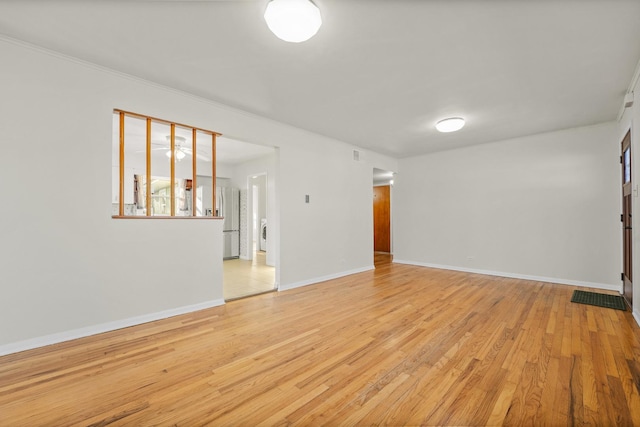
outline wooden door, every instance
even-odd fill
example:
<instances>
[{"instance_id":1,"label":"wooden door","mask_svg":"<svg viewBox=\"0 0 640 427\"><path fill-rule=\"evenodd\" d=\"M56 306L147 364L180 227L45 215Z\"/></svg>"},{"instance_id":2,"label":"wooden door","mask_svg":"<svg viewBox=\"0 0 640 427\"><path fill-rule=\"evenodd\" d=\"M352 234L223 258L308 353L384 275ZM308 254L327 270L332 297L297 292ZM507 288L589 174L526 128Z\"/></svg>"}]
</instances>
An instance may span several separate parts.
<instances>
[{"instance_id":1,"label":"wooden door","mask_svg":"<svg viewBox=\"0 0 640 427\"><path fill-rule=\"evenodd\" d=\"M631 140L629 131L624 138L621 144L622 186L623 205L622 210L623 236L623 272L622 276L623 284L623 295L630 307L632 303L632 214L631 159Z\"/></svg>"},{"instance_id":2,"label":"wooden door","mask_svg":"<svg viewBox=\"0 0 640 427\"><path fill-rule=\"evenodd\" d=\"M374 242L374 251L383 252L391 252L390 225L390 185L385 186L379 186L373 187L373 192Z\"/></svg>"}]
</instances>

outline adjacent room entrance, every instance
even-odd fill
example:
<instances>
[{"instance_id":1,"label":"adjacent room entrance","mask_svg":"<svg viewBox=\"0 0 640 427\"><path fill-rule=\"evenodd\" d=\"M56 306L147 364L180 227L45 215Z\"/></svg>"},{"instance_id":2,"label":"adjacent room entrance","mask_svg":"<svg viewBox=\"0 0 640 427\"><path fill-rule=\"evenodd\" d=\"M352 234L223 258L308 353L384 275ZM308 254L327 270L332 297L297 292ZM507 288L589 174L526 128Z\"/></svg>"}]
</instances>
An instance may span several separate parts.
<instances>
[{"instance_id":1,"label":"adjacent room entrance","mask_svg":"<svg viewBox=\"0 0 640 427\"><path fill-rule=\"evenodd\" d=\"M374 244L374 264L378 264L383 259L390 261L392 252L391 219L391 192L394 174L393 172L374 168L373 175L373 206Z\"/></svg>"},{"instance_id":2,"label":"adjacent room entrance","mask_svg":"<svg viewBox=\"0 0 640 427\"><path fill-rule=\"evenodd\" d=\"M374 192L374 199L373 203L374 209L374 251L379 252L391 252L390 229L390 188L389 184L384 186L377 186L373 188Z\"/></svg>"},{"instance_id":3,"label":"adjacent room entrance","mask_svg":"<svg viewBox=\"0 0 640 427\"><path fill-rule=\"evenodd\" d=\"M267 228L267 224L269 196L267 192L269 179L266 171L246 176L246 186L240 191L240 227L239 258L224 261L223 292L226 301L242 298L276 290L275 279L275 269L273 253L268 253L268 246L274 247L268 244L268 239L272 237Z\"/></svg>"},{"instance_id":4,"label":"adjacent room entrance","mask_svg":"<svg viewBox=\"0 0 640 427\"><path fill-rule=\"evenodd\" d=\"M623 296L631 308L633 294L632 293L632 206L631 161L631 139L629 130L621 143L622 187L622 215L621 219L623 224L623 271L622 275L623 285Z\"/></svg>"}]
</instances>

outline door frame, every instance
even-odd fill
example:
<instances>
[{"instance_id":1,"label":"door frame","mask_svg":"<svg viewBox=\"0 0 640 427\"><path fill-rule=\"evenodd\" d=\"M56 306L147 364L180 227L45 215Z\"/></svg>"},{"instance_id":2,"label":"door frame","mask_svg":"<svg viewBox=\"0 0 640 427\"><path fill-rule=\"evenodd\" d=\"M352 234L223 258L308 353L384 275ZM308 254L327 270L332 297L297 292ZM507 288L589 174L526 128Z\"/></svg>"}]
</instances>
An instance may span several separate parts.
<instances>
[{"instance_id":1,"label":"door frame","mask_svg":"<svg viewBox=\"0 0 640 427\"><path fill-rule=\"evenodd\" d=\"M389 238L390 254L394 254L394 211L393 207L394 191L394 183L396 175L396 172L386 169L376 167L372 167L372 187L383 186L389 186ZM371 193L372 202L371 209L371 231L372 257L375 252L375 241L374 208L373 204L374 190L372 188Z\"/></svg>"},{"instance_id":2,"label":"door frame","mask_svg":"<svg viewBox=\"0 0 640 427\"><path fill-rule=\"evenodd\" d=\"M621 276L622 284L622 296L632 310L633 296L633 282L634 260L633 256L634 250L633 227L633 207L634 195L633 184L634 180L633 165L633 151L631 141L631 129L628 129L620 143L621 187L621 199L622 247L622 272ZM628 160L624 157L628 149L629 156ZM628 178L626 172L627 168L628 163Z\"/></svg>"},{"instance_id":3,"label":"door frame","mask_svg":"<svg viewBox=\"0 0 640 427\"><path fill-rule=\"evenodd\" d=\"M253 173L246 176L247 199L246 203L247 217L246 245L247 251L246 260L253 260L255 252L253 250L253 241L254 237L259 237L259 230L260 226L259 222L259 218L257 219L258 223L257 230L253 229L254 202L253 204L254 194L253 187L254 179L264 176L265 184L264 188L265 194L264 193L265 207L265 218L268 218L269 209L268 208L269 203L268 196L268 180L269 178L267 171Z\"/></svg>"}]
</instances>

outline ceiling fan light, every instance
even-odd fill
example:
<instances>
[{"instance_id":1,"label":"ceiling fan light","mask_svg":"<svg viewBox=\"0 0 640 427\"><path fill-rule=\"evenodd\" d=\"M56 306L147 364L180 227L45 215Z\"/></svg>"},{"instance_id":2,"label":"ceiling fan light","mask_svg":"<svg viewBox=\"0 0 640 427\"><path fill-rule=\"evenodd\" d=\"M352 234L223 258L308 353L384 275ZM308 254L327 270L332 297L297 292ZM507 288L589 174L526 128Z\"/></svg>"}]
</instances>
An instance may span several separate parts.
<instances>
[{"instance_id":1,"label":"ceiling fan light","mask_svg":"<svg viewBox=\"0 0 640 427\"><path fill-rule=\"evenodd\" d=\"M270 30L279 38L285 41L296 43L306 41L315 35L319 29L322 23L320 11L316 5L310 0L270 0L265 11L264 16L266 22Z\"/></svg>"},{"instance_id":2,"label":"ceiling fan light","mask_svg":"<svg viewBox=\"0 0 640 427\"><path fill-rule=\"evenodd\" d=\"M438 121L435 126L438 131L445 133L457 131L461 129L465 124L465 119L458 117L454 117L452 118L448 118Z\"/></svg>"},{"instance_id":3,"label":"ceiling fan light","mask_svg":"<svg viewBox=\"0 0 640 427\"><path fill-rule=\"evenodd\" d=\"M178 161L183 160L186 155L183 151L177 148L173 151L175 152L175 156ZM169 158L171 158L171 150L167 150L166 152L166 156Z\"/></svg>"}]
</instances>

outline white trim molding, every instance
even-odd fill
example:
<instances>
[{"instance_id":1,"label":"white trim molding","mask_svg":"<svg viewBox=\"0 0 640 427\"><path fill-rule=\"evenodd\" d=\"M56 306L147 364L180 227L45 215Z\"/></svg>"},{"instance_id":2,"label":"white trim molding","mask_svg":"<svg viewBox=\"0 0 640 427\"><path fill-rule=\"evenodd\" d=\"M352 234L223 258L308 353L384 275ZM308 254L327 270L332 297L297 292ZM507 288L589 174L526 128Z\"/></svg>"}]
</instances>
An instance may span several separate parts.
<instances>
[{"instance_id":1,"label":"white trim molding","mask_svg":"<svg viewBox=\"0 0 640 427\"><path fill-rule=\"evenodd\" d=\"M519 279L543 282L559 284L592 288L614 291L620 292L622 288L618 285L614 285L565 279L526 275L514 273L499 272L495 271L478 269L472 269L454 266L435 264L404 260L398 260L394 259L393 263L405 264L433 268L478 274Z\"/></svg>"},{"instance_id":2,"label":"white trim molding","mask_svg":"<svg viewBox=\"0 0 640 427\"><path fill-rule=\"evenodd\" d=\"M342 272L325 276L315 278L288 284L278 286L278 291L282 291L289 290L301 287L318 283L330 280L339 278L350 275L368 271L376 269L373 265L365 267L356 269Z\"/></svg>"},{"instance_id":3,"label":"white trim molding","mask_svg":"<svg viewBox=\"0 0 640 427\"><path fill-rule=\"evenodd\" d=\"M48 335L8 344L0 346L0 356L1 356L64 342L99 334L142 324L201 310L226 304L223 299L218 299L195 304L129 318L86 327L82 328Z\"/></svg>"}]
</instances>

